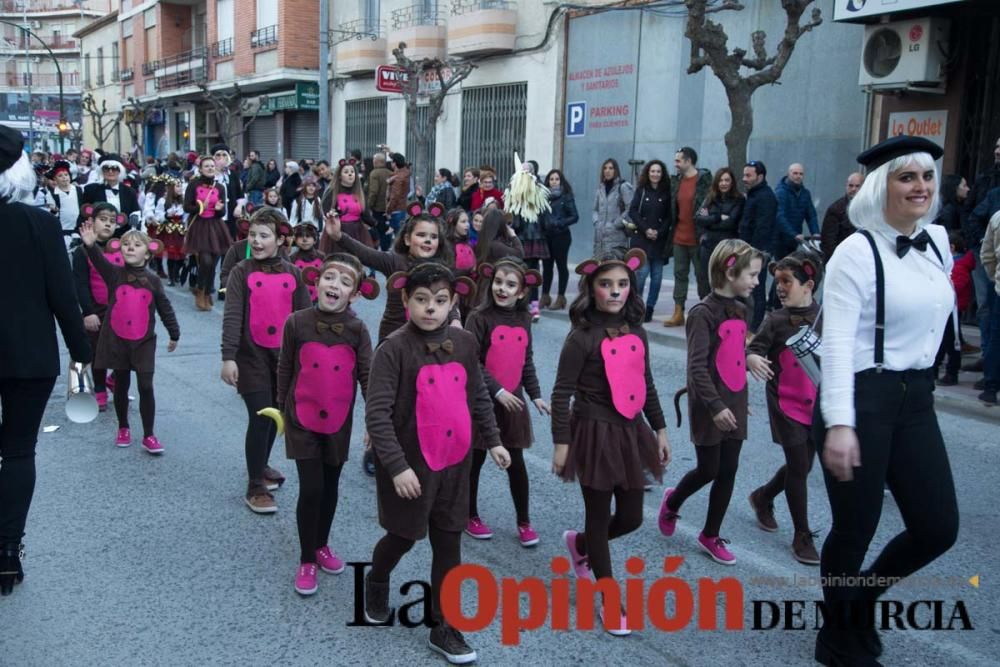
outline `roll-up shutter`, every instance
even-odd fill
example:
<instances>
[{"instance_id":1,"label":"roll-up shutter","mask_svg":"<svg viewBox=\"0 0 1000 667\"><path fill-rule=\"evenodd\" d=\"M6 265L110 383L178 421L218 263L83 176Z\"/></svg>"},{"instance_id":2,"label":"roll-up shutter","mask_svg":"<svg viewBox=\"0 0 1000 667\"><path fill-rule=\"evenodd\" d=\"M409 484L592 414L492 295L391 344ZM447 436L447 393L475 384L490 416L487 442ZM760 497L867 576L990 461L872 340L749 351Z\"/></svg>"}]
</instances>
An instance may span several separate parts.
<instances>
[{"instance_id":1,"label":"roll-up shutter","mask_svg":"<svg viewBox=\"0 0 1000 667\"><path fill-rule=\"evenodd\" d=\"M320 160L319 149L319 122L318 113L311 111L300 111L286 114L286 124L289 148L286 153L290 159L300 160L305 159Z\"/></svg>"},{"instance_id":2,"label":"roll-up shutter","mask_svg":"<svg viewBox=\"0 0 1000 667\"><path fill-rule=\"evenodd\" d=\"M246 148L247 153L251 150L256 150L264 164L272 158L279 162L277 130L274 116L260 116L248 127L248 138L249 144Z\"/></svg>"}]
</instances>

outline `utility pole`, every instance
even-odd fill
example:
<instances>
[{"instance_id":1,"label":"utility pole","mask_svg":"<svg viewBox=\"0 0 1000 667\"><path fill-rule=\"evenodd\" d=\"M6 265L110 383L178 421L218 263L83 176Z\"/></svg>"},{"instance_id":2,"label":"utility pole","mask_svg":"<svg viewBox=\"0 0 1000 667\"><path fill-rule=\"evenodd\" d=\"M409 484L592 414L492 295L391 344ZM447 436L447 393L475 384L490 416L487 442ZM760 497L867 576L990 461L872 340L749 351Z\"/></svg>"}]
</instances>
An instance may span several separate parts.
<instances>
[{"instance_id":1,"label":"utility pole","mask_svg":"<svg viewBox=\"0 0 1000 667\"><path fill-rule=\"evenodd\" d=\"M329 49L329 22L330 0L320 0L319 71L319 98L320 102L319 115L319 154L321 159L330 160L330 139L329 135L330 113L329 76L328 71Z\"/></svg>"},{"instance_id":2,"label":"utility pole","mask_svg":"<svg viewBox=\"0 0 1000 667\"><path fill-rule=\"evenodd\" d=\"M28 144L30 149L34 151L34 115L32 107L32 81L30 47L30 24L28 20L27 8L28 8L27 2L22 0L23 19L22 36L24 40L26 77L28 96L29 132Z\"/></svg>"}]
</instances>

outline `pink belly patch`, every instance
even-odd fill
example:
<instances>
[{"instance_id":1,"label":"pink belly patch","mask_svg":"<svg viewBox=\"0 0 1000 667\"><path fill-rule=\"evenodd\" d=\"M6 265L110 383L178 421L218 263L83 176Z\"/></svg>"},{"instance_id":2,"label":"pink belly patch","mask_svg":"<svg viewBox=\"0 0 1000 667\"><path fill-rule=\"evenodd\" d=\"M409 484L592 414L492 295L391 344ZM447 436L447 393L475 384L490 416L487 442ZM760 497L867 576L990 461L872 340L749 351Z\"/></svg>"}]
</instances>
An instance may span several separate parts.
<instances>
[{"instance_id":1,"label":"pink belly patch","mask_svg":"<svg viewBox=\"0 0 1000 667\"><path fill-rule=\"evenodd\" d=\"M720 341L715 360L716 369L723 382L730 391L735 392L742 391L746 385L746 359L745 350L747 326L745 321L738 319L730 319L722 322L717 331Z\"/></svg>"},{"instance_id":2,"label":"pink belly patch","mask_svg":"<svg viewBox=\"0 0 1000 667\"><path fill-rule=\"evenodd\" d=\"M512 327L504 325L499 325L491 333L491 339L485 362L485 368L501 385L505 390L512 392L521 384L523 368L526 360L526 352L529 340L527 331L522 327Z\"/></svg>"},{"instance_id":3,"label":"pink belly patch","mask_svg":"<svg viewBox=\"0 0 1000 667\"><path fill-rule=\"evenodd\" d=\"M284 322L292 311L292 301L296 283L295 277L288 273L269 274L262 272L252 272L248 277L247 283L249 290L249 326L252 341L259 346L270 349L280 348Z\"/></svg>"},{"instance_id":4,"label":"pink belly patch","mask_svg":"<svg viewBox=\"0 0 1000 667\"><path fill-rule=\"evenodd\" d=\"M475 267L475 257L473 249L468 243L456 243L454 248L455 252L455 261L456 269L463 271L471 269Z\"/></svg>"},{"instance_id":5,"label":"pink belly patch","mask_svg":"<svg viewBox=\"0 0 1000 667\"><path fill-rule=\"evenodd\" d=\"M811 425L817 390L794 354L790 349L786 348L779 355L781 371L778 377L778 400L779 406L786 416L799 423L807 426Z\"/></svg>"},{"instance_id":6,"label":"pink belly patch","mask_svg":"<svg viewBox=\"0 0 1000 667\"><path fill-rule=\"evenodd\" d=\"M120 285L115 292L115 303L111 310L110 321L112 329L117 336L123 340L138 341L146 337L150 324L150 306L153 300L152 292L145 288L128 285Z\"/></svg>"},{"instance_id":7,"label":"pink belly patch","mask_svg":"<svg viewBox=\"0 0 1000 667\"><path fill-rule=\"evenodd\" d=\"M605 373L611 390L613 403L617 412L627 419L633 419L640 413L644 406L646 398L645 361L645 349L642 339L633 333L613 338L605 338L601 344L601 351L605 366Z\"/></svg>"},{"instance_id":8,"label":"pink belly patch","mask_svg":"<svg viewBox=\"0 0 1000 667\"><path fill-rule=\"evenodd\" d=\"M467 374L463 365L457 362L450 362L445 364L430 364L421 368L416 380L417 398L415 407L418 439L422 455L431 470L438 471L462 461L468 453L471 443L471 416L468 408L467 393Z\"/></svg>"},{"instance_id":9,"label":"pink belly patch","mask_svg":"<svg viewBox=\"0 0 1000 667\"><path fill-rule=\"evenodd\" d=\"M100 305L106 306L108 302L108 287L92 262L88 259L89 273L89 284L93 300ZM117 266L124 266L124 259L119 250L112 253L106 253L104 257Z\"/></svg>"},{"instance_id":10,"label":"pink belly patch","mask_svg":"<svg viewBox=\"0 0 1000 667\"><path fill-rule=\"evenodd\" d=\"M339 344L329 346L316 342L304 343L299 352L299 372L294 391L296 417L303 427L312 432L327 435L337 433L343 426L351 409L355 394L354 372L356 359L354 350L347 344Z\"/></svg>"},{"instance_id":11,"label":"pink belly patch","mask_svg":"<svg viewBox=\"0 0 1000 667\"><path fill-rule=\"evenodd\" d=\"M307 262L303 260L297 260L293 263L302 270L308 267L316 267L317 269L322 266L323 259L317 257L317 258L311 261ZM310 298L314 303L317 299L317 288L314 286L307 283L307 288L310 294Z\"/></svg>"}]
</instances>

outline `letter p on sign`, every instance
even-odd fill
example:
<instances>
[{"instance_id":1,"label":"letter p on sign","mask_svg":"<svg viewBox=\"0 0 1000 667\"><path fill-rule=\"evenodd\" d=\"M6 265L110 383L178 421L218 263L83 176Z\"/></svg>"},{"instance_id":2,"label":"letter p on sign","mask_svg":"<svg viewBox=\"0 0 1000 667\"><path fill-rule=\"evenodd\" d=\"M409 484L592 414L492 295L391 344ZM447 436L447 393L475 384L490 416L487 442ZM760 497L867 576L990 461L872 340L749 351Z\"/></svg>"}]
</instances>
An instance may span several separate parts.
<instances>
[{"instance_id":1,"label":"letter p on sign","mask_svg":"<svg viewBox=\"0 0 1000 667\"><path fill-rule=\"evenodd\" d=\"M587 102L573 102L567 104L566 121L566 137L581 137L585 135L587 116Z\"/></svg>"}]
</instances>

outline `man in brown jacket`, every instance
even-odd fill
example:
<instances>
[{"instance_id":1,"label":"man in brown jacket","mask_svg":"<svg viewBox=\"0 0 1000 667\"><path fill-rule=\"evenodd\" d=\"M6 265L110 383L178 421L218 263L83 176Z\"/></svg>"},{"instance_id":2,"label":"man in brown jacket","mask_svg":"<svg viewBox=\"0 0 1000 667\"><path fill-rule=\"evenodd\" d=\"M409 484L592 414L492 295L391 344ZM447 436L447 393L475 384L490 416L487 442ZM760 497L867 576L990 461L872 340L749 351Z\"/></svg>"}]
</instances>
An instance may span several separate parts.
<instances>
[{"instance_id":1,"label":"man in brown jacket","mask_svg":"<svg viewBox=\"0 0 1000 667\"><path fill-rule=\"evenodd\" d=\"M366 200L370 211L376 223L375 229L378 234L380 248L387 251L392 240L391 235L387 234L387 228L386 209L388 197L388 179L391 173L386 166L386 155L380 152L373 155L373 168L368 177Z\"/></svg>"}]
</instances>

